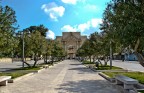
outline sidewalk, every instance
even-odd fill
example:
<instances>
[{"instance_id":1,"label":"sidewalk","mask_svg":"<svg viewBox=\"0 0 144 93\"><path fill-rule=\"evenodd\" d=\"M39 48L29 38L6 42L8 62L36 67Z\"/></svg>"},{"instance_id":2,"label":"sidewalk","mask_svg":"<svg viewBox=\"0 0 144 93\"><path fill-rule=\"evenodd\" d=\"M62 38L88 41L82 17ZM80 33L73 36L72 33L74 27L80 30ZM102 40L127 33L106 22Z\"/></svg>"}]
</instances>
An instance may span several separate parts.
<instances>
[{"instance_id":1,"label":"sidewalk","mask_svg":"<svg viewBox=\"0 0 144 93\"><path fill-rule=\"evenodd\" d=\"M94 72L75 60L64 60L66 61L62 61L62 62L55 65L51 68L47 69L40 73L36 74L35 74L20 81L18 81L12 84L8 84L8 86L4 87L0 87L0 93L121 93L115 88L117 87L111 84L103 78L102 77L97 74L99 73Z\"/></svg>"}]
</instances>

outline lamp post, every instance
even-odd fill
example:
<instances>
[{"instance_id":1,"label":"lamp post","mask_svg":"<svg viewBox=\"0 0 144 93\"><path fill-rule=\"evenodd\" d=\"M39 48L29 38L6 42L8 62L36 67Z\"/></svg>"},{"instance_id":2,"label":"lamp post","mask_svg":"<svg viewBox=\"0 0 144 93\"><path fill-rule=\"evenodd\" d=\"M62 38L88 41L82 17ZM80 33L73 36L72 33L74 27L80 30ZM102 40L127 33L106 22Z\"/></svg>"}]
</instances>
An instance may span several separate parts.
<instances>
[{"instance_id":1,"label":"lamp post","mask_svg":"<svg viewBox=\"0 0 144 93\"><path fill-rule=\"evenodd\" d=\"M24 69L24 60L25 56L24 53L25 55L24 49L24 45L25 47L24 42L24 32L22 32L22 66Z\"/></svg>"},{"instance_id":2,"label":"lamp post","mask_svg":"<svg viewBox=\"0 0 144 93\"><path fill-rule=\"evenodd\" d=\"M22 39L22 67L24 68L25 59L24 61L25 57L25 48L24 50L25 47L24 34L26 32L26 34L30 34L28 33L30 32L24 31L19 31L17 35L20 35Z\"/></svg>"},{"instance_id":3,"label":"lamp post","mask_svg":"<svg viewBox=\"0 0 144 93\"><path fill-rule=\"evenodd\" d=\"M18 31L17 36L22 38L22 66L24 69L24 60L25 56L24 53L25 55L24 50L24 45L25 47L24 42L24 32L22 31Z\"/></svg>"},{"instance_id":4,"label":"lamp post","mask_svg":"<svg viewBox=\"0 0 144 93\"><path fill-rule=\"evenodd\" d=\"M110 69L112 69L112 44L111 46L112 41L110 39Z\"/></svg>"}]
</instances>

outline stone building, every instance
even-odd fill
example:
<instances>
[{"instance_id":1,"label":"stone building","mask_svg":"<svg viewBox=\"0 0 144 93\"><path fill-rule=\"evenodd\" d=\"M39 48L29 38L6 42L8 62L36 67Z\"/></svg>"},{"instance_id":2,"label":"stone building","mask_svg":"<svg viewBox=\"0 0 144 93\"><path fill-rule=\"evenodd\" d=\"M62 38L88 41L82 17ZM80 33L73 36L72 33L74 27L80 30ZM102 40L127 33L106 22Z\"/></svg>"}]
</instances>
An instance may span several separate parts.
<instances>
[{"instance_id":1,"label":"stone building","mask_svg":"<svg viewBox=\"0 0 144 93\"><path fill-rule=\"evenodd\" d=\"M81 47L81 46L87 38L87 36L81 36L81 33L79 32L64 32L63 31L62 36L56 36L56 41L58 41L62 43L63 47L67 54L67 58L71 58L69 59L75 58L77 49Z\"/></svg>"}]
</instances>

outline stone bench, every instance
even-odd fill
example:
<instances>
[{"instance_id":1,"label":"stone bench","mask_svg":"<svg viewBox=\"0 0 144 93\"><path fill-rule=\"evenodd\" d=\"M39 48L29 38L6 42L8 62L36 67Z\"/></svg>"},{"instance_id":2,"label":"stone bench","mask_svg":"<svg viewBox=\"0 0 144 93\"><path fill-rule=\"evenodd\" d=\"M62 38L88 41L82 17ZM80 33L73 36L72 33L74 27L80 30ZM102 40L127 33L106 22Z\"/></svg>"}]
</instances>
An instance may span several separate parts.
<instances>
[{"instance_id":1,"label":"stone bench","mask_svg":"<svg viewBox=\"0 0 144 93\"><path fill-rule=\"evenodd\" d=\"M11 76L0 76L0 86L6 86L8 82L9 79L11 79Z\"/></svg>"},{"instance_id":2,"label":"stone bench","mask_svg":"<svg viewBox=\"0 0 144 93\"><path fill-rule=\"evenodd\" d=\"M138 80L133 79L129 77L121 75L117 75L115 76L116 84L122 84L125 90L126 89L133 89L134 87L134 85L138 84Z\"/></svg>"}]
</instances>

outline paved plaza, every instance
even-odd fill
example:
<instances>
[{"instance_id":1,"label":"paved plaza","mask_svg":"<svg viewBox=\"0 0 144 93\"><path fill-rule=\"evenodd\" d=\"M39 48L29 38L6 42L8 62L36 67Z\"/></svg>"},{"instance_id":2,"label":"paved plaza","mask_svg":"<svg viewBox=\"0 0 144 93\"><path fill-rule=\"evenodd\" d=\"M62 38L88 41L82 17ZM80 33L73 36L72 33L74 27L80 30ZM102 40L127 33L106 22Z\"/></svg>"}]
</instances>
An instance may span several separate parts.
<instances>
[{"instance_id":1,"label":"paved plaza","mask_svg":"<svg viewBox=\"0 0 144 93\"><path fill-rule=\"evenodd\" d=\"M112 60L112 65L115 66L120 67L127 70L135 71L144 72L144 67L140 65L138 61L124 61L124 62L120 60ZM109 65L109 62L108 63Z\"/></svg>"},{"instance_id":2,"label":"paved plaza","mask_svg":"<svg viewBox=\"0 0 144 93\"><path fill-rule=\"evenodd\" d=\"M9 84L6 86L1 86L0 89L0 93L120 93L115 87L117 86L114 86L100 76L99 76L97 72L93 72L93 71L87 68L76 60L66 60L62 62L55 65L51 68L45 70L37 74L35 74L17 82Z\"/></svg>"}]
</instances>

